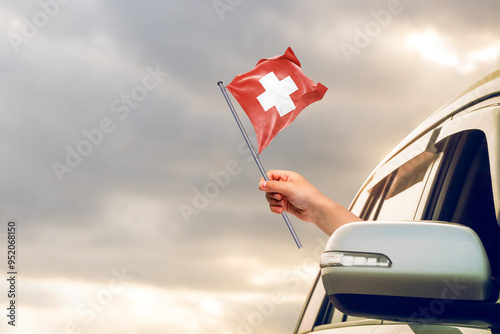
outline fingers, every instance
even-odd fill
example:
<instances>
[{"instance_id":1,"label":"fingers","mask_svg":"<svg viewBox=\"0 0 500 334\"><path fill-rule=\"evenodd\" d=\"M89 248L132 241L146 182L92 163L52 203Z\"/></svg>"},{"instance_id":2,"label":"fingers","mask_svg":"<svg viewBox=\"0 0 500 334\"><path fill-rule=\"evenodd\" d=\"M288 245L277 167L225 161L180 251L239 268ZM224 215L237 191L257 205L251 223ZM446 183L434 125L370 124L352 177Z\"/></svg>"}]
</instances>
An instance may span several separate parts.
<instances>
[{"instance_id":1,"label":"fingers","mask_svg":"<svg viewBox=\"0 0 500 334\"><path fill-rule=\"evenodd\" d=\"M281 214L286 211L292 212L288 210L294 210L294 205L290 205L289 198L296 198L298 191L302 188L300 186L303 182L303 178L298 174L294 172L281 170L272 170L267 172L269 180L267 181L262 178L259 183L259 190L266 192L266 199L272 212L277 214Z\"/></svg>"},{"instance_id":2,"label":"fingers","mask_svg":"<svg viewBox=\"0 0 500 334\"><path fill-rule=\"evenodd\" d=\"M261 180L259 184L259 189L266 192L266 199L269 204L270 211L276 214L282 214L285 210L284 205L284 198L289 191L287 186L285 185L289 179L289 172L285 171L280 171L272 170L267 173L270 181Z\"/></svg>"},{"instance_id":3,"label":"fingers","mask_svg":"<svg viewBox=\"0 0 500 334\"><path fill-rule=\"evenodd\" d=\"M282 214L284 211L283 207L281 206L270 206L271 212L278 214Z\"/></svg>"},{"instance_id":4,"label":"fingers","mask_svg":"<svg viewBox=\"0 0 500 334\"><path fill-rule=\"evenodd\" d=\"M282 198L281 194L271 194L267 193L266 196L267 201L269 204L270 210L274 213L280 214L283 213L284 209L284 202Z\"/></svg>"},{"instance_id":5,"label":"fingers","mask_svg":"<svg viewBox=\"0 0 500 334\"><path fill-rule=\"evenodd\" d=\"M266 198L270 206L272 212L279 213L283 213L283 199L289 194L290 190L290 184L286 184L290 176L293 172L277 170L272 170L266 173L269 177L269 181L265 181L262 177L259 183L259 189L266 192Z\"/></svg>"},{"instance_id":6,"label":"fingers","mask_svg":"<svg viewBox=\"0 0 500 334\"><path fill-rule=\"evenodd\" d=\"M268 175L269 180L274 181L289 181L290 177L294 174L296 174L294 172L283 170L271 170L267 172L267 177Z\"/></svg>"},{"instance_id":7,"label":"fingers","mask_svg":"<svg viewBox=\"0 0 500 334\"><path fill-rule=\"evenodd\" d=\"M281 194L277 193L266 193L266 198L269 204L274 205L280 205L280 203L283 199L283 197Z\"/></svg>"},{"instance_id":8,"label":"fingers","mask_svg":"<svg viewBox=\"0 0 500 334\"><path fill-rule=\"evenodd\" d=\"M259 190L264 191L269 194L275 194L281 196L287 196L291 191L291 187L292 187L288 182L276 181L272 180L268 181L261 180L259 183ZM277 198L280 199L282 198Z\"/></svg>"}]
</instances>

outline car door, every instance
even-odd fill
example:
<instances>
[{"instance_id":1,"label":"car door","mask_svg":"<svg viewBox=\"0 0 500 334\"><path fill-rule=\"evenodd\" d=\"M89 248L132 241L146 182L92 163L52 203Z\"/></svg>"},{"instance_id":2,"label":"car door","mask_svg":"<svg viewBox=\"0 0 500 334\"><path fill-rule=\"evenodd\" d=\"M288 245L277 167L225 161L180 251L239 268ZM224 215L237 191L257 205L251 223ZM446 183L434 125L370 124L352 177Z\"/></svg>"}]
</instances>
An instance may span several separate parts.
<instances>
[{"instance_id":1,"label":"car door","mask_svg":"<svg viewBox=\"0 0 500 334\"><path fill-rule=\"evenodd\" d=\"M500 108L497 104L493 104L455 118L443 127L436 143L442 152L442 160L431 185L422 214L422 219L447 221L463 224L473 229L481 240L489 259L496 291L492 298L498 301L499 293L498 283L500 276L500 228L498 222L499 212L499 162ZM495 315L500 319L500 314Z\"/></svg>"},{"instance_id":2,"label":"car door","mask_svg":"<svg viewBox=\"0 0 500 334\"><path fill-rule=\"evenodd\" d=\"M415 217L424 187L430 171L436 159L436 150L429 143L437 137L434 133L424 136L401 152L388 163L378 169L371 181L360 193L351 210L365 220L376 220L380 215L387 219L411 220ZM308 297L296 329L294 333L306 333L312 331L319 331L323 333L341 333L354 330L354 333L365 333L375 329L377 325L383 324L381 320L361 318L346 315L334 308L326 295L319 275Z\"/></svg>"},{"instance_id":3,"label":"car door","mask_svg":"<svg viewBox=\"0 0 500 334\"><path fill-rule=\"evenodd\" d=\"M500 107L496 103L473 110L469 110L457 115L428 133L396 155L386 163L378 168L364 188L359 193L350 209L365 220L439 220L460 223L471 227L480 237L488 254L495 282L498 282L500 267L500 229L498 224L499 208L499 177ZM328 332L355 326L369 331L377 324L375 320L348 317L334 308L326 297L320 279L310 293L308 306L304 309L301 320L297 325L296 333L315 331ZM383 325L375 333L393 333L396 328ZM475 329L470 333L492 333L487 329ZM499 288L497 284L493 299L497 301ZM461 329L455 328L455 333L466 333ZM482 314L469 314L471 319ZM441 326L442 331L448 327Z\"/></svg>"}]
</instances>

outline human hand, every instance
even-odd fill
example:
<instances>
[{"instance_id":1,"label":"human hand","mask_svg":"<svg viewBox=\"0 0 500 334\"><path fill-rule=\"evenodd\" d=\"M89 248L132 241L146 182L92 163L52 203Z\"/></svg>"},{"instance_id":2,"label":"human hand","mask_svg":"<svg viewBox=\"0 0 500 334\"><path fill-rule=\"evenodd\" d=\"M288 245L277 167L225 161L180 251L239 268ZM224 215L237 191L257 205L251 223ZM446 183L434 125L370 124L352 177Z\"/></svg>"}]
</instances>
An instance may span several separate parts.
<instances>
[{"instance_id":1,"label":"human hand","mask_svg":"<svg viewBox=\"0 0 500 334\"><path fill-rule=\"evenodd\" d=\"M266 198L269 204L271 211L278 214L281 214L285 211L293 215L306 222L314 222L315 204L325 196L315 187L299 174L291 171L276 170L272 170L267 173L270 181L265 181L262 177L259 184L259 189L266 192Z\"/></svg>"},{"instance_id":2,"label":"human hand","mask_svg":"<svg viewBox=\"0 0 500 334\"><path fill-rule=\"evenodd\" d=\"M327 197L298 173L280 170L272 170L267 173L270 181L265 181L262 177L259 183L259 189L266 192L266 198L272 212L281 214L285 211L293 215L306 222L312 222L328 235L330 235L340 226L347 223L362 220L342 206Z\"/></svg>"}]
</instances>

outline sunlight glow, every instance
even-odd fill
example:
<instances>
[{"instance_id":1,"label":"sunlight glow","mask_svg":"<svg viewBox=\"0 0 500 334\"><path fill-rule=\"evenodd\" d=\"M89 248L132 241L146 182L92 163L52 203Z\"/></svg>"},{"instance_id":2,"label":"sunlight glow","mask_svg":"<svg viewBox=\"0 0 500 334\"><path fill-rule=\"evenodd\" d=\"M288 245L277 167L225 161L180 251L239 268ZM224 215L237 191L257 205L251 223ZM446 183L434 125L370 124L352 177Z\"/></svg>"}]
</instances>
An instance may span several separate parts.
<instances>
[{"instance_id":1,"label":"sunlight glow","mask_svg":"<svg viewBox=\"0 0 500 334\"><path fill-rule=\"evenodd\" d=\"M436 63L443 66L452 67L456 68L460 73L467 73L473 71L479 63L490 62L494 62L498 60L500 53L500 44L488 45L482 48L466 52L462 52L452 45L450 41L446 39L435 30L428 30L423 32L414 32L408 35L406 39L406 43L409 48L417 52L425 60Z\"/></svg>"},{"instance_id":2,"label":"sunlight glow","mask_svg":"<svg viewBox=\"0 0 500 334\"><path fill-rule=\"evenodd\" d=\"M457 66L460 62L455 50L449 45L447 45L440 35L435 31L429 31L422 33L413 33L407 37L407 43L409 47L419 51L420 56L424 59L435 62L442 65L449 66Z\"/></svg>"},{"instance_id":3,"label":"sunlight glow","mask_svg":"<svg viewBox=\"0 0 500 334\"><path fill-rule=\"evenodd\" d=\"M222 315L223 311L223 308L222 303L216 300L212 299L207 299L200 302L200 309L205 313L213 315Z\"/></svg>"}]
</instances>

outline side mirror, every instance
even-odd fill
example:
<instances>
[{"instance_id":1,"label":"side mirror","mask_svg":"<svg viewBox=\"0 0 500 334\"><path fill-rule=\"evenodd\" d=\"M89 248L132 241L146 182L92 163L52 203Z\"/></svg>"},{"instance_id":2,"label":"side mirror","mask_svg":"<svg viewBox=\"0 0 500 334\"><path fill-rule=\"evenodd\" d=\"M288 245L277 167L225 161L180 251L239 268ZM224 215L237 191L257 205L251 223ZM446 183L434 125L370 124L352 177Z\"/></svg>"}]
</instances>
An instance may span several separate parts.
<instances>
[{"instance_id":1,"label":"side mirror","mask_svg":"<svg viewBox=\"0 0 500 334\"><path fill-rule=\"evenodd\" d=\"M414 322L470 324L473 320L478 323L478 315L486 325L500 320L500 305L488 303L493 291L491 271L487 255L479 238L470 228L461 225L441 222L358 222L345 225L338 229L330 238L321 259L321 275L326 292L333 304L342 312L356 316ZM489 318L484 314L479 314L481 307L491 307L487 314L495 313ZM478 304L484 305L478 308Z\"/></svg>"}]
</instances>

